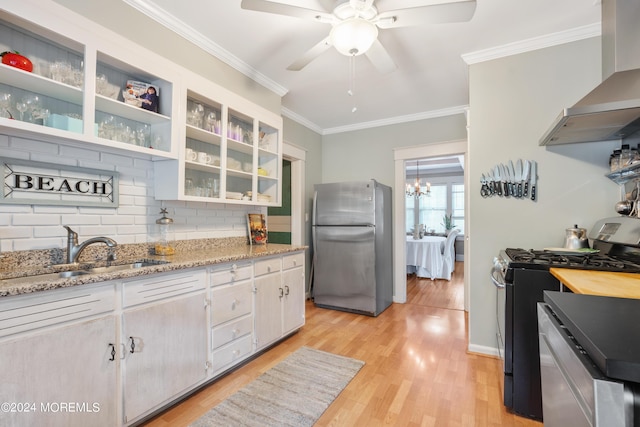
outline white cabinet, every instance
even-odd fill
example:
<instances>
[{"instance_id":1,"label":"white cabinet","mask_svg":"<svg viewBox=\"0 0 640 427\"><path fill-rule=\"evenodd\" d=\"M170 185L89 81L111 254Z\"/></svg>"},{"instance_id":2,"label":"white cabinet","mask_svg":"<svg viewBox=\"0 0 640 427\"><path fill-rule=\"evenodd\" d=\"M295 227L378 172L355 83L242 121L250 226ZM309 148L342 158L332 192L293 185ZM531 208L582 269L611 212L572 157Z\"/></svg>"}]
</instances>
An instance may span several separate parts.
<instances>
[{"instance_id":1,"label":"white cabinet","mask_svg":"<svg viewBox=\"0 0 640 427\"><path fill-rule=\"evenodd\" d=\"M305 320L304 299L304 252L255 261L256 321L256 346L258 350L263 348L304 325Z\"/></svg>"},{"instance_id":2,"label":"white cabinet","mask_svg":"<svg viewBox=\"0 0 640 427\"><path fill-rule=\"evenodd\" d=\"M124 421L129 423L181 394L207 378L207 326L205 285L207 276L204 270L182 272L130 281L124 284L124 298L125 306L122 325L122 340L125 344L125 355L123 363ZM128 308L128 304L140 304L142 298L151 302Z\"/></svg>"},{"instance_id":3,"label":"white cabinet","mask_svg":"<svg viewBox=\"0 0 640 427\"><path fill-rule=\"evenodd\" d=\"M0 372L0 402L16 403L16 412L0 412L0 424L11 426L42 426L128 425L135 423L188 392L230 369L304 325L304 251L217 265L207 268L187 269L118 281L105 282L0 299L0 359L10 367ZM17 411L32 403L37 411L28 413ZM60 405L75 404L67 413Z\"/></svg>"},{"instance_id":4,"label":"white cabinet","mask_svg":"<svg viewBox=\"0 0 640 427\"><path fill-rule=\"evenodd\" d=\"M0 334L0 358L4 367L0 375L0 402L9 403L8 412L4 407L0 415L0 423L4 426L64 426L117 425L117 406L115 396L117 380L117 367L120 351L116 341L116 317L111 314L99 314L112 310L114 306L114 286L106 283L74 289L57 290L21 297L18 301L9 297L0 301L0 323L2 327Z\"/></svg>"},{"instance_id":5,"label":"white cabinet","mask_svg":"<svg viewBox=\"0 0 640 427\"><path fill-rule=\"evenodd\" d=\"M114 149L151 155L155 158L176 158L178 149L171 145L173 131L171 118L176 107L173 102L173 84L176 74L166 71L167 67L159 66L162 62L161 58L127 49L117 42L109 42L109 37L96 38L94 34L83 34L83 30L53 16L36 18L38 14L22 13L18 10L28 5L15 5L18 9L13 13L6 10L0 11L0 50L18 50L33 63L33 72L24 71L0 63L0 132L12 135L25 136L62 143L112 150ZM158 113L140 107L139 100L126 103L124 96L128 81L140 81L152 84L160 95ZM30 15L34 15L35 20L28 20Z\"/></svg>"},{"instance_id":6,"label":"white cabinet","mask_svg":"<svg viewBox=\"0 0 640 427\"><path fill-rule=\"evenodd\" d=\"M251 355L252 347L253 319L253 296L252 269L251 263L234 263L215 267L211 269L211 312L212 374L217 373L241 361Z\"/></svg>"},{"instance_id":7,"label":"white cabinet","mask_svg":"<svg viewBox=\"0 0 640 427\"><path fill-rule=\"evenodd\" d=\"M305 285L304 254L302 253L283 256L283 264L282 283L284 291L284 296L282 302L283 336L303 326L305 322Z\"/></svg>"},{"instance_id":8,"label":"white cabinet","mask_svg":"<svg viewBox=\"0 0 640 427\"><path fill-rule=\"evenodd\" d=\"M164 199L193 200L277 206L281 205L282 141L282 117L237 99L226 99L221 91L212 85L194 78L189 82L200 89L188 89L185 95L186 103L183 144L180 148L179 162L168 161L155 163L156 176L161 177L156 186L155 198Z\"/></svg>"},{"instance_id":9,"label":"white cabinet","mask_svg":"<svg viewBox=\"0 0 640 427\"><path fill-rule=\"evenodd\" d=\"M68 10L52 2L42 6L35 0L13 2L0 12L0 51L17 50L34 62L34 72L28 72L0 63L0 133L105 151L135 154L155 160L155 197L160 200L184 200L277 206L281 205L282 145L282 117L217 85L210 80L143 48L134 45L113 32L93 26L91 22L80 16L69 17ZM139 98L129 98L130 82L141 82L151 86L157 95L157 110L149 111Z\"/></svg>"}]
</instances>

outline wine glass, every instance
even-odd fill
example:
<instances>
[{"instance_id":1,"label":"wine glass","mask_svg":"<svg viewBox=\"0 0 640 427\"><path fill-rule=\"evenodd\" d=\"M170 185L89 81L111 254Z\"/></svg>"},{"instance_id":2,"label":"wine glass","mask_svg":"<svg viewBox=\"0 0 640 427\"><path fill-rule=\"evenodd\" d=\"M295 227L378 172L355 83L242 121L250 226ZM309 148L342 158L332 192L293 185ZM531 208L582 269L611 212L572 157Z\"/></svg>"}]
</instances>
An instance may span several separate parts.
<instances>
[{"instance_id":1,"label":"wine glass","mask_svg":"<svg viewBox=\"0 0 640 427\"><path fill-rule=\"evenodd\" d=\"M206 124L205 130L210 132L214 132L216 121L216 116L215 112L211 111L207 114L205 122Z\"/></svg>"},{"instance_id":2,"label":"wine glass","mask_svg":"<svg viewBox=\"0 0 640 427\"><path fill-rule=\"evenodd\" d=\"M24 113L28 110L29 106L24 98L16 103L16 108L20 114L20 121L24 121Z\"/></svg>"},{"instance_id":3,"label":"wine glass","mask_svg":"<svg viewBox=\"0 0 640 427\"><path fill-rule=\"evenodd\" d=\"M11 106L12 97L10 93L4 93L0 95L0 117L13 118L9 109Z\"/></svg>"},{"instance_id":4,"label":"wine glass","mask_svg":"<svg viewBox=\"0 0 640 427\"><path fill-rule=\"evenodd\" d=\"M38 95L31 94L22 99L25 104L26 104L27 108L25 111L28 111L30 116L30 122L34 122L35 118L34 114L37 110L41 109L41 100Z\"/></svg>"}]
</instances>

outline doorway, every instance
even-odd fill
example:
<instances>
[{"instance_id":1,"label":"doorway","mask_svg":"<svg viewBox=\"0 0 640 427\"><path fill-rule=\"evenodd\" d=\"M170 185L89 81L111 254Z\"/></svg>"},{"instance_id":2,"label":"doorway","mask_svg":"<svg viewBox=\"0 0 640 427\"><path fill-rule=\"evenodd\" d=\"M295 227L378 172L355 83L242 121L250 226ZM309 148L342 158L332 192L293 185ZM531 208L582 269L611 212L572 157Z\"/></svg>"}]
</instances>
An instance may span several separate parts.
<instances>
[{"instance_id":1,"label":"doorway","mask_svg":"<svg viewBox=\"0 0 640 427\"><path fill-rule=\"evenodd\" d=\"M291 181L291 161L283 158L282 163L282 205L279 207L268 207L267 211L269 227L268 230L268 242L272 243L291 244L292 240L291 229L292 207L291 200L292 200Z\"/></svg>"},{"instance_id":2,"label":"doorway","mask_svg":"<svg viewBox=\"0 0 640 427\"><path fill-rule=\"evenodd\" d=\"M467 154L468 148L468 140L428 144L421 146L395 149L394 154L395 169L394 193L394 302L405 303L407 299L406 256L406 233L405 229L406 213L406 161L424 158L464 155L464 187L469 189L468 158ZM464 226L465 233L464 242L464 253L468 254L469 233L468 222L468 206L469 192L465 191ZM466 311L469 307L468 270L469 262L464 262L464 305Z\"/></svg>"}]
</instances>

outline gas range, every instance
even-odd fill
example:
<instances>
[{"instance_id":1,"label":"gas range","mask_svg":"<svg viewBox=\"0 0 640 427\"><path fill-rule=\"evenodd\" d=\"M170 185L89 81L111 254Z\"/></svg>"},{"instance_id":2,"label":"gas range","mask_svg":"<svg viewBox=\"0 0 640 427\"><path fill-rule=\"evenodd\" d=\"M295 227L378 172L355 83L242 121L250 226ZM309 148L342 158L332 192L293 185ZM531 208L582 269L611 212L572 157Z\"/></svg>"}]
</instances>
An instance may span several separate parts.
<instances>
[{"instance_id":1,"label":"gas range","mask_svg":"<svg viewBox=\"0 0 640 427\"><path fill-rule=\"evenodd\" d=\"M562 253L544 250L526 250L518 248L507 248L505 251L505 257L511 267L530 267L534 265L551 268L551 267L572 268L607 271L626 272L640 272L640 265L624 259L597 252L580 254L574 253Z\"/></svg>"}]
</instances>

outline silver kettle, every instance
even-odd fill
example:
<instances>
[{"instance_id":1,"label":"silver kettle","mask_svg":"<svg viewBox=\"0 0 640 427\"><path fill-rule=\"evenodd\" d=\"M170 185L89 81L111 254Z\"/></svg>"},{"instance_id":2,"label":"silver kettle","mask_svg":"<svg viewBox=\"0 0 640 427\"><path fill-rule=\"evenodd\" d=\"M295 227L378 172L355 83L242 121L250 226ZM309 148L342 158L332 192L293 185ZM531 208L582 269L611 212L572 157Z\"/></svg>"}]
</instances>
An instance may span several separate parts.
<instances>
[{"instance_id":1,"label":"silver kettle","mask_svg":"<svg viewBox=\"0 0 640 427\"><path fill-rule=\"evenodd\" d=\"M589 248L589 242L587 236L587 232L585 228L580 228L576 225L573 226L575 227L566 229L566 234L564 248L569 249L576 249Z\"/></svg>"}]
</instances>

